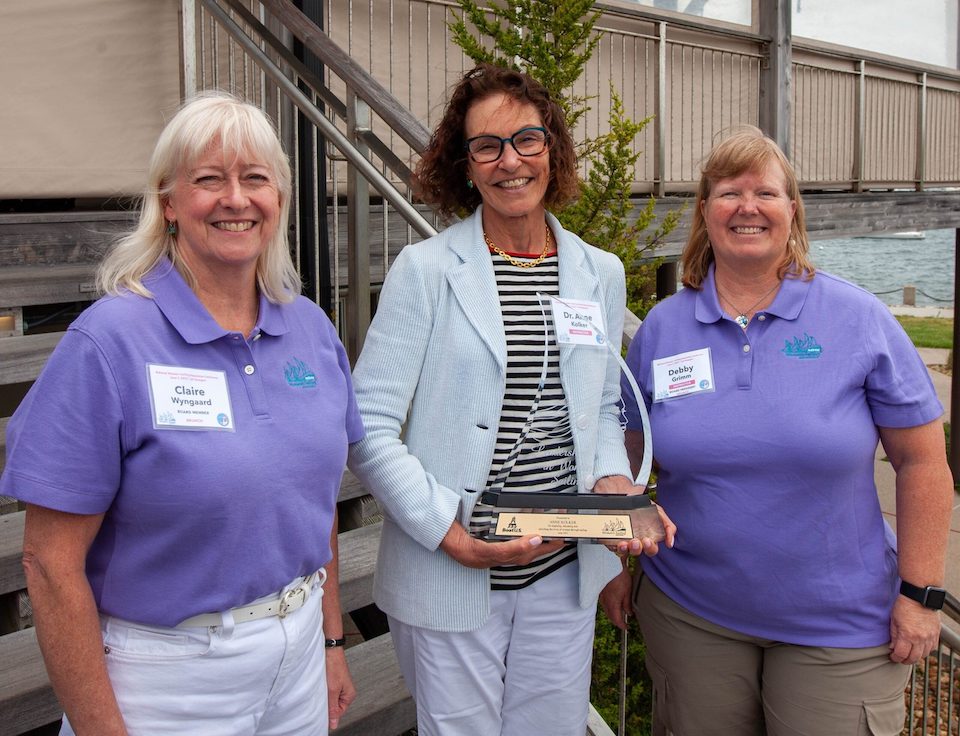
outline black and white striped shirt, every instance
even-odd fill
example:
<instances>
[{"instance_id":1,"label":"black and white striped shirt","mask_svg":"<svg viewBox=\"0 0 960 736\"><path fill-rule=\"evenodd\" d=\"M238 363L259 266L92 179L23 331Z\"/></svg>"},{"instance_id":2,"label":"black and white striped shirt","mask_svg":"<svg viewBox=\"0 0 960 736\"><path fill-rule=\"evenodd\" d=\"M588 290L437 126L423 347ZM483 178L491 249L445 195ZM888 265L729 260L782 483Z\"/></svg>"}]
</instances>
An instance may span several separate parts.
<instances>
[{"instance_id":1,"label":"black and white striped shirt","mask_svg":"<svg viewBox=\"0 0 960 736\"><path fill-rule=\"evenodd\" d=\"M577 482L572 431L564 392L560 380L558 348L549 304L540 305L538 294L559 296L558 258L555 253L533 268L519 268L496 254L492 255L504 325L507 349L507 378L493 461L487 483L488 489L536 492L575 491ZM517 589L527 586L576 558L576 545L571 544L558 551L521 566L511 565L491 568L491 587L495 590ZM491 507L478 502L470 521L470 533L485 538L491 530L492 518ZM499 477L528 420L532 425L505 480ZM547 368L544 386L535 414L530 416L542 374L545 340L547 344Z\"/></svg>"}]
</instances>

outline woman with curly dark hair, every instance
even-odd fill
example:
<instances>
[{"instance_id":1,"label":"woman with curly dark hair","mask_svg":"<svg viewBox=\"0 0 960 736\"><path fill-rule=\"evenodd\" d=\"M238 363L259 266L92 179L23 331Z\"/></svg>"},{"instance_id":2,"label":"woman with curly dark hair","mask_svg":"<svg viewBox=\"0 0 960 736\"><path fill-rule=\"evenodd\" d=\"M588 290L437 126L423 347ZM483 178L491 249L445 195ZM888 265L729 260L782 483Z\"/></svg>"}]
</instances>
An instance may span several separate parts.
<instances>
[{"instance_id":1,"label":"woman with curly dark hair","mask_svg":"<svg viewBox=\"0 0 960 736\"><path fill-rule=\"evenodd\" d=\"M575 197L579 188L573 142L560 108L542 85L523 73L484 64L467 73L453 91L443 117L417 170L422 197L446 213L468 216L439 235L404 249L390 270L353 379L367 438L351 447L350 466L386 510L375 585L375 601L388 615L401 669L417 703L419 733L423 736L530 734L581 735L585 732L595 611L599 591L621 568L616 556L602 545L576 544L529 535L507 541L490 541L491 507L478 502L481 490L604 492L632 488L619 418L618 364L606 348L570 342L571 324L547 304L576 303L602 335L620 336L626 295L621 261L565 230L547 210ZM646 538L621 542L621 552L655 554L658 544ZM674 528L667 521L668 545Z\"/></svg>"}]
</instances>

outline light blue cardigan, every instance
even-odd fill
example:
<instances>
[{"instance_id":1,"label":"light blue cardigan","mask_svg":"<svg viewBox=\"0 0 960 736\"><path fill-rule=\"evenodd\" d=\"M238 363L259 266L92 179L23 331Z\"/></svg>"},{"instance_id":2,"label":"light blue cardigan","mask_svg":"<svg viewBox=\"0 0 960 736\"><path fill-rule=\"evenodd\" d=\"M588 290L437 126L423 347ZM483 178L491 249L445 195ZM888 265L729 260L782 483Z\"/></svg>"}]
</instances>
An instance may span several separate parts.
<instances>
[{"instance_id":1,"label":"light blue cardigan","mask_svg":"<svg viewBox=\"0 0 960 736\"><path fill-rule=\"evenodd\" d=\"M466 525L490 470L505 387L506 344L492 262L482 236L480 208L472 216L425 241L404 247L389 271L353 379L367 437L350 448L349 467L377 499L385 513L373 599L384 612L408 624L443 631L464 631L479 628L489 616L489 572L459 564L437 547L455 519ZM588 492L597 478L615 474L630 475L619 414L619 367L607 349L561 346L560 372L571 419L580 492ZM606 333L619 345L625 302L624 270L618 258L583 242L548 215L549 224L558 241L560 298L600 302L603 307ZM621 569L617 557L600 544L580 544L580 606L594 606L600 590Z\"/></svg>"}]
</instances>

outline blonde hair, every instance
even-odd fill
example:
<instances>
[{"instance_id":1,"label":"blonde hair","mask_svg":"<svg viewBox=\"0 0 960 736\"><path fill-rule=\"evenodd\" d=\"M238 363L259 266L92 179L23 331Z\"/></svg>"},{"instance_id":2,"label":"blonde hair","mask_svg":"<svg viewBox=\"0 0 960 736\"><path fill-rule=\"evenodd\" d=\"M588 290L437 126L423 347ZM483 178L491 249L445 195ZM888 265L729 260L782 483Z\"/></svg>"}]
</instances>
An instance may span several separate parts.
<instances>
[{"instance_id":1,"label":"blonde hair","mask_svg":"<svg viewBox=\"0 0 960 736\"><path fill-rule=\"evenodd\" d=\"M723 179L735 177L747 172L762 172L775 161L784 173L786 196L797 204L784 257L778 265L778 278L804 276L809 279L813 277L815 269L808 256L809 242L805 225L805 211L794 169L777 144L754 126L744 126L716 145L709 155L703 167L693 210L691 231L681 257L682 281L685 287L699 289L714 258L701 205L709 196L713 186Z\"/></svg>"},{"instance_id":2,"label":"blonde hair","mask_svg":"<svg viewBox=\"0 0 960 736\"><path fill-rule=\"evenodd\" d=\"M152 296L143 284L143 277L165 257L169 258L193 289L196 285L195 278L178 252L176 237L168 232L164 208L179 172L187 170L215 143L223 148L224 152L236 156L248 156L272 170L279 194L280 214L277 228L257 262L257 283L261 293L274 303L290 302L301 292L301 280L291 257L287 231L292 185L290 164L271 122L261 110L229 94L220 91L202 93L185 103L162 131L149 162L146 187L142 199L139 220L134 230L118 240L101 264L97 276L97 286L102 293L115 294L125 290L147 297Z\"/></svg>"}]
</instances>

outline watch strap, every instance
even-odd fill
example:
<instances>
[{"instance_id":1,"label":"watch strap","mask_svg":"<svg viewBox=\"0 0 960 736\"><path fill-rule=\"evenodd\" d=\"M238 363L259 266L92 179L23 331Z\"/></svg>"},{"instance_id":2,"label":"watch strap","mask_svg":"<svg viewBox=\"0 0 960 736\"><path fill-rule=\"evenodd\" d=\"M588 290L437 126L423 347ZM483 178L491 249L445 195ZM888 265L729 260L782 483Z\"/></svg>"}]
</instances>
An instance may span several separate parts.
<instances>
[{"instance_id":1,"label":"watch strap","mask_svg":"<svg viewBox=\"0 0 960 736\"><path fill-rule=\"evenodd\" d=\"M346 638L325 638L324 643L325 648L343 647L346 642Z\"/></svg>"},{"instance_id":2,"label":"watch strap","mask_svg":"<svg viewBox=\"0 0 960 736\"><path fill-rule=\"evenodd\" d=\"M934 586L919 587L905 581L901 581L900 590L901 594L919 603L925 607L934 610L939 610L943 607L946 595L946 591L942 588Z\"/></svg>"}]
</instances>

